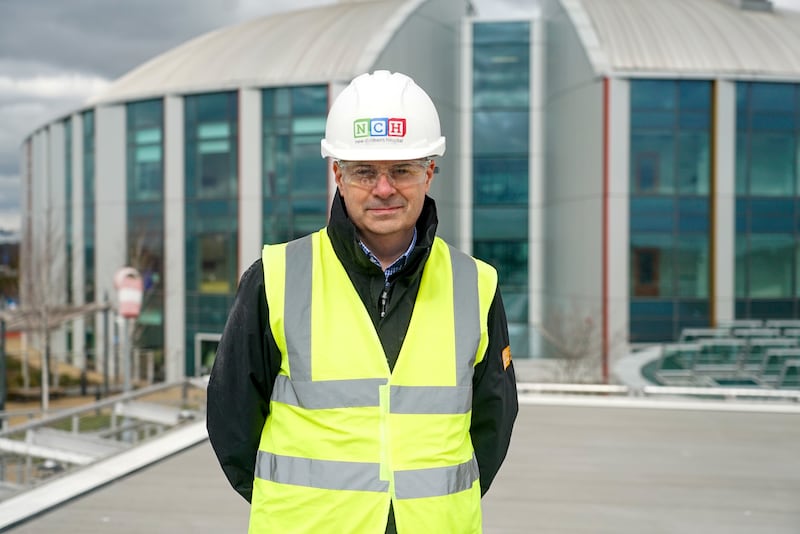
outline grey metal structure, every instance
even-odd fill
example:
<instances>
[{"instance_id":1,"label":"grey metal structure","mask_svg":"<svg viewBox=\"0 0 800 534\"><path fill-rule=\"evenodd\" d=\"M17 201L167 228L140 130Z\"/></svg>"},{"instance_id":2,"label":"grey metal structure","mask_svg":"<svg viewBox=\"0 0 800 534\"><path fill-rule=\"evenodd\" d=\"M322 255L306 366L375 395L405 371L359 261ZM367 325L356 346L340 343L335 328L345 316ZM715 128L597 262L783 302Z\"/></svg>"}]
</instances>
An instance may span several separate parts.
<instances>
[{"instance_id":1,"label":"grey metal structure","mask_svg":"<svg viewBox=\"0 0 800 534\"><path fill-rule=\"evenodd\" d=\"M7 501L36 489L54 480L61 479L107 460L117 458L126 452L135 452L136 448L187 422L204 420L205 402L205 382L182 381L177 383L159 384L75 408L54 412L15 426L0 427L0 529L5 521L4 513L10 506ZM0 413L0 420L7 414Z\"/></svg>"}]
</instances>

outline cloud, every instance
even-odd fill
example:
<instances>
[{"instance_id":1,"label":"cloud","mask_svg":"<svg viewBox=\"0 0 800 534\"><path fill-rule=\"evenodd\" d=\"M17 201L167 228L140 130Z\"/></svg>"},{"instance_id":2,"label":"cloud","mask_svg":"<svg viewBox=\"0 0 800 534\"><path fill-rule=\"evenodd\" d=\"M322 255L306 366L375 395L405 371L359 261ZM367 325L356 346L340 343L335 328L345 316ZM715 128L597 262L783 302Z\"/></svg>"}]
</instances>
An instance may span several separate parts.
<instances>
[{"instance_id":1,"label":"cloud","mask_svg":"<svg viewBox=\"0 0 800 534\"><path fill-rule=\"evenodd\" d=\"M43 98L47 99L60 98L85 98L106 88L110 84L107 79L96 76L88 76L75 73L70 74L50 75L42 75L29 78L16 78L0 75L0 101L8 98L21 97L28 99Z\"/></svg>"},{"instance_id":2,"label":"cloud","mask_svg":"<svg viewBox=\"0 0 800 534\"><path fill-rule=\"evenodd\" d=\"M0 4L0 49L5 57L12 57L22 61L33 61L108 78L116 78L139 64L196 36L247 18L299 5L310 5L322 3L309 0L293 2L287 0L265 2L225 0L136 0L71 0L67 2L60 0L3 0Z\"/></svg>"}]
</instances>

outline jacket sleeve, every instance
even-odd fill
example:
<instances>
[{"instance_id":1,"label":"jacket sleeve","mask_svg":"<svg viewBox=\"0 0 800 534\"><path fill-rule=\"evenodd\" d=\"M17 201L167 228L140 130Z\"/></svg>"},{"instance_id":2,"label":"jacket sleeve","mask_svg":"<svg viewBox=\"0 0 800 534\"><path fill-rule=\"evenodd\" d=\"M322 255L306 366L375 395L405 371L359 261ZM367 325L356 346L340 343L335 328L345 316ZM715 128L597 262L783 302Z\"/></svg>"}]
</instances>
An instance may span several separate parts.
<instances>
[{"instance_id":1,"label":"jacket sleeve","mask_svg":"<svg viewBox=\"0 0 800 534\"><path fill-rule=\"evenodd\" d=\"M243 274L218 347L207 390L207 429L211 445L229 482L247 501L251 501L255 461L262 430L269 411L269 401L276 376L280 366L280 354L270 333L262 263L259 259Z\"/></svg>"},{"instance_id":2,"label":"jacket sleeve","mask_svg":"<svg viewBox=\"0 0 800 534\"><path fill-rule=\"evenodd\" d=\"M480 473L481 495L486 493L505 458L509 445L513 426L518 410L518 404L513 364L504 367L503 352L509 345L509 340L506 317L499 288L498 287L488 315L489 343L483 359L475 368L473 380L472 418L470 432Z\"/></svg>"}]
</instances>

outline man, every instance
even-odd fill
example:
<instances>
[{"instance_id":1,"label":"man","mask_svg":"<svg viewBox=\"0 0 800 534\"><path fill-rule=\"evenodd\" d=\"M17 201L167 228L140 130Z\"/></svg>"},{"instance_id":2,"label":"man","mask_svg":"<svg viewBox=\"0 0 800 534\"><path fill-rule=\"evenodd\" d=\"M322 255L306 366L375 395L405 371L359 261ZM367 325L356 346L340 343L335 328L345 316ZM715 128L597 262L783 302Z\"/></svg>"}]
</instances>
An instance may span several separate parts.
<instances>
[{"instance_id":1,"label":"man","mask_svg":"<svg viewBox=\"0 0 800 534\"><path fill-rule=\"evenodd\" d=\"M481 533L480 498L488 489L505 456L517 410L516 390L505 315L494 269L454 249L435 236L437 221L434 201L426 195L434 176L435 160L446 149L436 110L429 96L406 75L381 71L356 77L334 102L328 116L321 155L331 158L337 188L327 228L287 244L265 246L262 256L243 276L219 346L208 389L208 429L211 442L230 484L251 504L250 533Z\"/></svg>"}]
</instances>

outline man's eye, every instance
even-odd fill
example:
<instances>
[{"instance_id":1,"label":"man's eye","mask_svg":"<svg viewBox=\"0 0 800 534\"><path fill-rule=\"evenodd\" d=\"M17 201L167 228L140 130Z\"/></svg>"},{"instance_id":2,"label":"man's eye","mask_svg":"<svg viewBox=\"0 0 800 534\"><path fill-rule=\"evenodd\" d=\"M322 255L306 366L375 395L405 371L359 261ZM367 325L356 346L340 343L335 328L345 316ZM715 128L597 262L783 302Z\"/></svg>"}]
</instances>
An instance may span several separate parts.
<instances>
[{"instance_id":1,"label":"man's eye","mask_svg":"<svg viewBox=\"0 0 800 534\"><path fill-rule=\"evenodd\" d=\"M373 169L366 167L362 168L359 168L355 169L354 173L356 177L363 178L368 178L375 175L375 171Z\"/></svg>"},{"instance_id":2,"label":"man's eye","mask_svg":"<svg viewBox=\"0 0 800 534\"><path fill-rule=\"evenodd\" d=\"M411 173L412 172L411 168L407 167L396 167L398 168L393 168L391 172L393 176L405 176Z\"/></svg>"}]
</instances>

